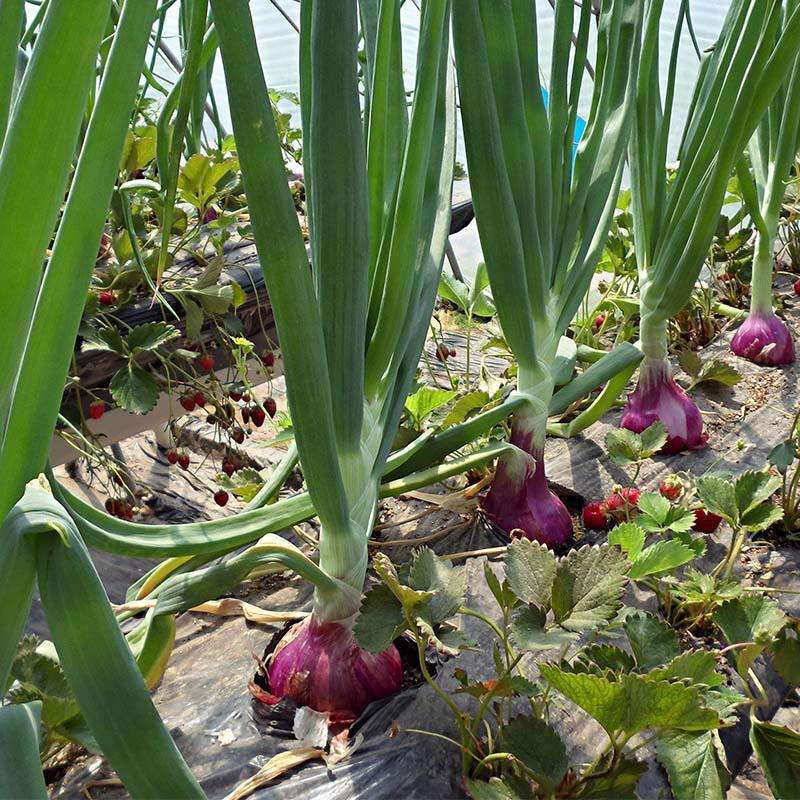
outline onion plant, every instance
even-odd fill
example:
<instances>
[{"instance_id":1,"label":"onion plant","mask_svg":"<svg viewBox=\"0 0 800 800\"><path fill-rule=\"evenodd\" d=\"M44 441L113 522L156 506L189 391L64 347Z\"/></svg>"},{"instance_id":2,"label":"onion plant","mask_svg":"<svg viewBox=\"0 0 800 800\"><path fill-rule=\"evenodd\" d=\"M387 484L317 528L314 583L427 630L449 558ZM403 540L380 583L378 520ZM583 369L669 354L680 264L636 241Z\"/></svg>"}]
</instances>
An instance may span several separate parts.
<instances>
[{"instance_id":1,"label":"onion plant","mask_svg":"<svg viewBox=\"0 0 800 800\"><path fill-rule=\"evenodd\" d=\"M13 104L0 156L0 236L16 245L4 250L0 373L2 377L0 467L4 476L0 489L0 686L5 688L16 645L27 618L36 581L62 666L96 741L135 797L203 797L157 714L136 661L117 624L96 571L72 519L47 492L24 488L44 467L84 301L138 85L156 5L155 0L126 0L109 51L100 51L109 21L112 0L50 0L20 90ZM30 797L47 797L33 757L12 764L13 750L0 751L0 773L16 775ZM5 706L0 711L0 737L32 744L29 719L35 718L35 706L23 715ZM101 52L104 68L44 274L42 268L60 210ZM18 29L1 27L0 38L18 38Z\"/></svg>"},{"instance_id":2,"label":"onion plant","mask_svg":"<svg viewBox=\"0 0 800 800\"><path fill-rule=\"evenodd\" d=\"M259 58L247 0L212 0L234 129L255 238L278 328L297 447L310 496L321 523L319 566L304 571L317 590L311 616L290 630L278 645L269 670L270 692L330 714L337 722L355 718L369 701L398 690L403 672L395 646L378 655L368 654L357 647L351 631L366 575L368 542L376 512L380 481L419 358L435 298L449 225L454 148L454 85L448 76L449 0L427 0L422 9L414 101L408 116L402 80L400 2L362 3L368 47L369 105L362 123L358 69L359 8L354 0L333 4L304 1L301 6L301 99L304 128L304 161L311 242L311 268L289 189Z\"/></svg>"},{"instance_id":3,"label":"onion plant","mask_svg":"<svg viewBox=\"0 0 800 800\"><path fill-rule=\"evenodd\" d=\"M554 388L558 345L587 291L607 236L618 193L632 118L643 4L638 0L607 0L602 4L597 32L597 60L590 113L573 161L573 138L590 36L592 4L557 3L547 108L544 103L539 76L536 4L522 0L462 0L453 7L453 30L468 164L480 238L501 325L519 366L517 394L525 400L514 413L510 441L514 449L500 460L484 508L500 527L555 546L564 545L573 534L570 516L562 502L547 488L543 458L548 412ZM569 58L576 12L579 16L574 57Z\"/></svg>"},{"instance_id":4,"label":"onion plant","mask_svg":"<svg viewBox=\"0 0 800 800\"><path fill-rule=\"evenodd\" d=\"M738 329L731 343L731 349L735 354L760 364L777 365L792 363L795 357L792 337L785 323L774 314L772 299L773 268L778 225L787 182L800 144L800 57L796 57L783 85L778 91L749 142L748 151L752 175L742 159L737 166L737 173L745 205L756 228L755 248L752 261L750 313ZM782 24L798 6L797 0L787 0L784 5Z\"/></svg>"},{"instance_id":5,"label":"onion plant","mask_svg":"<svg viewBox=\"0 0 800 800\"><path fill-rule=\"evenodd\" d=\"M682 139L677 167L673 170L667 167L667 148L674 97L676 67L682 27L689 3L683 0L674 37L665 96L660 98L658 31L663 0L655 0L648 6L637 89L636 122L629 150L634 241L639 274L640 308L640 345L644 355L636 390L630 395L621 425L638 433L660 419L669 433L664 452L677 452L704 444L702 420L698 407L673 380L667 356L667 322L687 303L713 240L730 175L761 118L786 77L788 65L793 65L800 32L800 12L790 9L779 32L782 13L780 0L733 0L714 48L703 57Z\"/></svg>"}]
</instances>

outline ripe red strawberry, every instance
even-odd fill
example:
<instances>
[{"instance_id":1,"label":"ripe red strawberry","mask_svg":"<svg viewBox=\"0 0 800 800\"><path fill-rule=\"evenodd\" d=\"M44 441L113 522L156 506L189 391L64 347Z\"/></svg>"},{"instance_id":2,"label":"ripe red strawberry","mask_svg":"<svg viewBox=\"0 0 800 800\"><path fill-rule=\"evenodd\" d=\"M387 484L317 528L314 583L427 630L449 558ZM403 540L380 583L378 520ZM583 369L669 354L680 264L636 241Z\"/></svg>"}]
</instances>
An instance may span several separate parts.
<instances>
[{"instance_id":1,"label":"ripe red strawberry","mask_svg":"<svg viewBox=\"0 0 800 800\"><path fill-rule=\"evenodd\" d=\"M116 511L117 504L117 500L112 498L107 498L104 505L107 513L111 515L115 515Z\"/></svg>"},{"instance_id":2,"label":"ripe red strawberry","mask_svg":"<svg viewBox=\"0 0 800 800\"><path fill-rule=\"evenodd\" d=\"M179 400L180 404L186 411L190 412L194 410L196 406L195 399L193 395L183 395Z\"/></svg>"},{"instance_id":3,"label":"ripe red strawberry","mask_svg":"<svg viewBox=\"0 0 800 800\"><path fill-rule=\"evenodd\" d=\"M603 501L603 505L605 510L612 513L622 508L625 502L621 494L614 492Z\"/></svg>"},{"instance_id":4,"label":"ripe red strawberry","mask_svg":"<svg viewBox=\"0 0 800 800\"><path fill-rule=\"evenodd\" d=\"M678 499L682 493L682 487L679 480L669 477L660 483L659 490L660 494L667 499L672 502Z\"/></svg>"},{"instance_id":5,"label":"ripe red strawberry","mask_svg":"<svg viewBox=\"0 0 800 800\"><path fill-rule=\"evenodd\" d=\"M249 407L246 406L241 409L241 416L244 424L247 424L250 420L251 413Z\"/></svg>"},{"instance_id":6,"label":"ripe red strawberry","mask_svg":"<svg viewBox=\"0 0 800 800\"><path fill-rule=\"evenodd\" d=\"M236 443L241 444L243 443L245 436L245 432L241 428L237 428L231 433L232 438Z\"/></svg>"},{"instance_id":7,"label":"ripe red strawberry","mask_svg":"<svg viewBox=\"0 0 800 800\"><path fill-rule=\"evenodd\" d=\"M600 314L596 316L593 324L596 331L600 330L606 320L606 316L604 314Z\"/></svg>"},{"instance_id":8,"label":"ripe red strawberry","mask_svg":"<svg viewBox=\"0 0 800 800\"><path fill-rule=\"evenodd\" d=\"M258 406L254 406L250 411L250 418L252 422L255 427L260 427L264 422L266 417L264 409Z\"/></svg>"},{"instance_id":9,"label":"ripe red strawberry","mask_svg":"<svg viewBox=\"0 0 800 800\"><path fill-rule=\"evenodd\" d=\"M242 399L242 396L240 392L233 390L232 390L228 393L228 397L232 400L236 402L237 402Z\"/></svg>"},{"instance_id":10,"label":"ripe red strawberry","mask_svg":"<svg viewBox=\"0 0 800 800\"><path fill-rule=\"evenodd\" d=\"M206 399L204 393L201 391L197 391L194 395L194 401L197 407L203 407L206 403Z\"/></svg>"},{"instance_id":11,"label":"ripe red strawberry","mask_svg":"<svg viewBox=\"0 0 800 800\"><path fill-rule=\"evenodd\" d=\"M608 516L601 502L591 502L586 505L583 510L583 520L586 527L593 530L606 530L609 521Z\"/></svg>"},{"instance_id":12,"label":"ripe red strawberry","mask_svg":"<svg viewBox=\"0 0 800 800\"><path fill-rule=\"evenodd\" d=\"M205 355L198 359L198 365L201 371L205 373L211 373L214 368L214 359L209 355Z\"/></svg>"},{"instance_id":13,"label":"ripe red strawberry","mask_svg":"<svg viewBox=\"0 0 800 800\"><path fill-rule=\"evenodd\" d=\"M800 295L800 279L798 279L793 285L794 290L795 294Z\"/></svg>"},{"instance_id":14,"label":"ripe red strawberry","mask_svg":"<svg viewBox=\"0 0 800 800\"><path fill-rule=\"evenodd\" d=\"M103 416L105 412L105 403L100 400L90 403L88 408L88 412L91 419L95 420L99 420Z\"/></svg>"},{"instance_id":15,"label":"ripe red strawberry","mask_svg":"<svg viewBox=\"0 0 800 800\"><path fill-rule=\"evenodd\" d=\"M173 465L177 463L179 458L178 454L173 448L167 452L166 456L169 464Z\"/></svg>"},{"instance_id":16,"label":"ripe red strawberry","mask_svg":"<svg viewBox=\"0 0 800 800\"><path fill-rule=\"evenodd\" d=\"M232 462L228 460L224 460L222 464L222 470L226 475L231 476L235 470L235 466Z\"/></svg>"},{"instance_id":17,"label":"ripe red strawberry","mask_svg":"<svg viewBox=\"0 0 800 800\"><path fill-rule=\"evenodd\" d=\"M207 224L215 220L219 217L219 213L214 206L209 206L203 214L202 223Z\"/></svg>"},{"instance_id":18,"label":"ripe red strawberry","mask_svg":"<svg viewBox=\"0 0 800 800\"><path fill-rule=\"evenodd\" d=\"M101 260L106 258L109 254L111 243L111 239L107 233L103 233L99 243L97 256L97 260Z\"/></svg>"},{"instance_id":19,"label":"ripe red strawberry","mask_svg":"<svg viewBox=\"0 0 800 800\"><path fill-rule=\"evenodd\" d=\"M243 392L241 396L242 401L246 402L244 403L249 403L251 398L250 393L248 392Z\"/></svg>"},{"instance_id":20,"label":"ripe red strawberry","mask_svg":"<svg viewBox=\"0 0 800 800\"><path fill-rule=\"evenodd\" d=\"M275 418L274 417L277 411L277 405L275 400L271 397L267 397L264 401L264 406L267 412L271 418Z\"/></svg>"},{"instance_id":21,"label":"ripe red strawberry","mask_svg":"<svg viewBox=\"0 0 800 800\"><path fill-rule=\"evenodd\" d=\"M223 490L218 490L214 495L214 500L219 506L224 507L227 503L229 499L229 496L227 492Z\"/></svg>"},{"instance_id":22,"label":"ripe red strawberry","mask_svg":"<svg viewBox=\"0 0 800 800\"><path fill-rule=\"evenodd\" d=\"M619 492L623 499L633 507L637 506L640 494L639 490L635 488L622 488Z\"/></svg>"},{"instance_id":23,"label":"ripe red strawberry","mask_svg":"<svg viewBox=\"0 0 800 800\"><path fill-rule=\"evenodd\" d=\"M105 306L109 306L113 305L116 301L116 296L114 292L109 290L104 290L99 293L98 298L100 304Z\"/></svg>"},{"instance_id":24,"label":"ripe red strawberry","mask_svg":"<svg viewBox=\"0 0 800 800\"><path fill-rule=\"evenodd\" d=\"M185 470L189 469L190 461L189 455L185 453L178 454L178 463L181 468Z\"/></svg>"},{"instance_id":25,"label":"ripe red strawberry","mask_svg":"<svg viewBox=\"0 0 800 800\"><path fill-rule=\"evenodd\" d=\"M722 517L700 508L694 510L695 519L694 530L705 533L713 533L718 527L722 521Z\"/></svg>"},{"instance_id":26,"label":"ripe red strawberry","mask_svg":"<svg viewBox=\"0 0 800 800\"><path fill-rule=\"evenodd\" d=\"M444 362L451 356L451 352L450 348L443 344L437 346L435 353L436 358L441 362ZM454 353L452 355L456 355Z\"/></svg>"},{"instance_id":27,"label":"ripe red strawberry","mask_svg":"<svg viewBox=\"0 0 800 800\"><path fill-rule=\"evenodd\" d=\"M264 353L262 360L264 364L268 369L273 369L275 362L275 355L273 351L269 350Z\"/></svg>"}]
</instances>

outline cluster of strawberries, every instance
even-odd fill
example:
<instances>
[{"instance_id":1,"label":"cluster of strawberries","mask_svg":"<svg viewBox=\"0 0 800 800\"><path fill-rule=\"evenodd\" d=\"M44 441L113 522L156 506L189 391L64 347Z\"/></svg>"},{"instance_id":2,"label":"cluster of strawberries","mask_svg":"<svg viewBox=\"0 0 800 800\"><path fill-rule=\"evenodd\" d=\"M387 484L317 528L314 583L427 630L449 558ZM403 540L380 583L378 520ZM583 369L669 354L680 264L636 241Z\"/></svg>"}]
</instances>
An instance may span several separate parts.
<instances>
[{"instance_id":1,"label":"cluster of strawberries","mask_svg":"<svg viewBox=\"0 0 800 800\"><path fill-rule=\"evenodd\" d=\"M583 510L583 521L586 528L592 530L608 530L616 524L632 519L638 511L639 489L616 487L604 500L587 503ZM713 533L722 521L721 517L701 507L693 508L695 519L693 528L696 532ZM685 487L677 476L669 476L659 486L659 493L672 503L676 502L684 495Z\"/></svg>"}]
</instances>

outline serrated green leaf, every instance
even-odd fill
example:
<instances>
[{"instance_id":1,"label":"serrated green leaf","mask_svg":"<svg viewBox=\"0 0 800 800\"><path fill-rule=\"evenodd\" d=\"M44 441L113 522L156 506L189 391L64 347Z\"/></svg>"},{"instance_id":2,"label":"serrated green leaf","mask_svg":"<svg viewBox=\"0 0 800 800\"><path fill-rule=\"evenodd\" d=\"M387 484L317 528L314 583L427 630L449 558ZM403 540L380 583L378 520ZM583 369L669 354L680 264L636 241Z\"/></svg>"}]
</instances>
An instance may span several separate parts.
<instances>
[{"instance_id":1,"label":"serrated green leaf","mask_svg":"<svg viewBox=\"0 0 800 800\"><path fill-rule=\"evenodd\" d=\"M775 601L762 594L750 594L727 601L718 607L714 613L714 621L721 630L729 644L753 642L768 644L778 635L788 622L786 615Z\"/></svg>"},{"instance_id":2,"label":"serrated green leaf","mask_svg":"<svg viewBox=\"0 0 800 800\"><path fill-rule=\"evenodd\" d=\"M731 387L737 384L742 380L742 376L735 367L722 359L716 358L703 363L699 373L695 374L690 382L689 391L702 383L715 382L727 387Z\"/></svg>"},{"instance_id":3,"label":"serrated green leaf","mask_svg":"<svg viewBox=\"0 0 800 800\"><path fill-rule=\"evenodd\" d=\"M605 439L605 445L610 458L617 464L621 466L625 466L640 459L642 449L642 443L640 437L631 431L623 428L617 428L607 433Z\"/></svg>"},{"instance_id":4,"label":"serrated green leaf","mask_svg":"<svg viewBox=\"0 0 800 800\"><path fill-rule=\"evenodd\" d=\"M132 413L144 414L152 410L157 401L159 393L159 386L154 377L134 362L130 362L125 366L119 369L111 379L109 386L113 398L118 406Z\"/></svg>"},{"instance_id":5,"label":"serrated green leaf","mask_svg":"<svg viewBox=\"0 0 800 800\"><path fill-rule=\"evenodd\" d=\"M237 470L230 476L224 473L219 473L217 477L217 481L221 488L231 492L241 499L245 502L250 502L264 485L264 480L261 475L257 470L250 467Z\"/></svg>"},{"instance_id":6,"label":"serrated green leaf","mask_svg":"<svg viewBox=\"0 0 800 800\"><path fill-rule=\"evenodd\" d=\"M676 539L658 541L643 550L631 567L629 575L631 579L640 579L644 577L662 574L673 570L695 559L695 551Z\"/></svg>"},{"instance_id":7,"label":"serrated green leaf","mask_svg":"<svg viewBox=\"0 0 800 800\"><path fill-rule=\"evenodd\" d=\"M224 314L231 306L235 306L235 302L237 298L235 289L232 283L224 285L218 284L200 289L190 289L184 290L207 312L217 314Z\"/></svg>"},{"instance_id":8,"label":"serrated green leaf","mask_svg":"<svg viewBox=\"0 0 800 800\"><path fill-rule=\"evenodd\" d=\"M579 631L591 630L609 621L621 606L621 598L627 581L628 563L627 558L618 548L607 545L592 547L586 545L578 550L573 550L559 562L552 588L552 605L556 621L568 630Z\"/></svg>"},{"instance_id":9,"label":"serrated green leaf","mask_svg":"<svg viewBox=\"0 0 800 800\"><path fill-rule=\"evenodd\" d=\"M649 669L667 663L679 655L680 650L677 637L674 631L658 618L650 614L640 611L627 615L624 627L637 663L643 669Z\"/></svg>"},{"instance_id":10,"label":"serrated green leaf","mask_svg":"<svg viewBox=\"0 0 800 800\"><path fill-rule=\"evenodd\" d=\"M780 443L773 448L768 455L768 459L769 463L776 467L781 474L785 474L789 466L794 462L797 452L797 446L794 440L790 438Z\"/></svg>"},{"instance_id":11,"label":"serrated green leaf","mask_svg":"<svg viewBox=\"0 0 800 800\"><path fill-rule=\"evenodd\" d=\"M179 337L181 332L172 325L161 322L152 322L136 326L127 334L126 339L127 346L132 353L138 351L151 351L166 343Z\"/></svg>"},{"instance_id":12,"label":"serrated green leaf","mask_svg":"<svg viewBox=\"0 0 800 800\"><path fill-rule=\"evenodd\" d=\"M660 526L664 524L670 511L671 505L669 501L659 493L645 492L640 494L637 504L639 511L651 518Z\"/></svg>"},{"instance_id":13,"label":"serrated green leaf","mask_svg":"<svg viewBox=\"0 0 800 800\"><path fill-rule=\"evenodd\" d=\"M699 477L696 482L696 487L700 499L708 510L721 516L733 525L738 521L738 510L734 484L730 481L714 475Z\"/></svg>"},{"instance_id":14,"label":"serrated green leaf","mask_svg":"<svg viewBox=\"0 0 800 800\"><path fill-rule=\"evenodd\" d=\"M115 328L108 326L95 330L87 325L84 329L86 339L92 343L103 349L111 351L123 356L127 355L126 345L121 335Z\"/></svg>"},{"instance_id":15,"label":"serrated green leaf","mask_svg":"<svg viewBox=\"0 0 800 800\"><path fill-rule=\"evenodd\" d=\"M691 651L679 655L664 665L651 670L647 673L648 677L657 680L677 680L690 679L693 684L701 684L711 687L717 687L725 682L724 676L716 672L716 661L713 653L708 651Z\"/></svg>"},{"instance_id":16,"label":"serrated green leaf","mask_svg":"<svg viewBox=\"0 0 800 800\"><path fill-rule=\"evenodd\" d=\"M490 398L488 392L475 390L462 396L455 402L450 410L441 424L441 429L445 429L451 426L464 422L470 413L474 411L482 408L489 402Z\"/></svg>"},{"instance_id":17,"label":"serrated green leaf","mask_svg":"<svg viewBox=\"0 0 800 800\"><path fill-rule=\"evenodd\" d=\"M547 650L561 647L578 639L578 634L561 628L545 629L545 622L546 618L544 612L536 606L532 605L519 609L512 615L510 628L511 638L516 648L520 650L530 651Z\"/></svg>"},{"instance_id":18,"label":"serrated green leaf","mask_svg":"<svg viewBox=\"0 0 800 800\"><path fill-rule=\"evenodd\" d=\"M660 451L667 441L668 435L667 429L661 421L657 420L639 434L641 445L641 457L647 458Z\"/></svg>"},{"instance_id":19,"label":"serrated green leaf","mask_svg":"<svg viewBox=\"0 0 800 800\"><path fill-rule=\"evenodd\" d=\"M601 671L610 670L614 672L629 672L637 666L633 657L623 649L604 644L599 645L592 645L581 650L578 656L577 663L585 665L592 671Z\"/></svg>"},{"instance_id":20,"label":"serrated green leaf","mask_svg":"<svg viewBox=\"0 0 800 800\"><path fill-rule=\"evenodd\" d=\"M397 637L405 628L402 606L399 601L386 585L378 585L368 591L362 600L361 606L353 630L354 635L359 645L369 652L378 653L386 650Z\"/></svg>"},{"instance_id":21,"label":"serrated green leaf","mask_svg":"<svg viewBox=\"0 0 800 800\"><path fill-rule=\"evenodd\" d=\"M546 610L550 608L552 588L557 566L557 560L553 553L543 544L519 537L508 546L504 561L508 585L517 597L525 602Z\"/></svg>"},{"instance_id":22,"label":"serrated green leaf","mask_svg":"<svg viewBox=\"0 0 800 800\"><path fill-rule=\"evenodd\" d=\"M569 673L552 664L540 665L540 673L552 686L594 718L610 735L620 732L630 735L652 729L707 730L718 727L720 722L716 712L704 706L698 689L684 684L650 680L647 676L632 674L622 675L617 682L606 677L585 673Z\"/></svg>"},{"instance_id":23,"label":"serrated green leaf","mask_svg":"<svg viewBox=\"0 0 800 800\"><path fill-rule=\"evenodd\" d=\"M429 548L422 548L413 555L409 578L411 587L417 590L434 592L428 604L434 624L441 623L454 615L463 603L466 590L466 573L464 568L455 568L443 561Z\"/></svg>"},{"instance_id":24,"label":"serrated green leaf","mask_svg":"<svg viewBox=\"0 0 800 800\"><path fill-rule=\"evenodd\" d=\"M664 732L659 738L656 747L658 758L667 772L675 800L723 800L730 781L727 771L723 765L714 732L709 731L697 732L676 732Z\"/></svg>"},{"instance_id":25,"label":"serrated green leaf","mask_svg":"<svg viewBox=\"0 0 800 800\"><path fill-rule=\"evenodd\" d=\"M501 729L502 742L506 750L522 762L545 793L551 793L560 783L566 774L569 764L565 744L555 730L543 720L532 716L521 716L513 719Z\"/></svg>"},{"instance_id":26,"label":"serrated green leaf","mask_svg":"<svg viewBox=\"0 0 800 800\"><path fill-rule=\"evenodd\" d=\"M771 646L773 662L776 669L785 682L791 686L800 686L800 641L795 638L784 637L776 640Z\"/></svg>"},{"instance_id":27,"label":"serrated green leaf","mask_svg":"<svg viewBox=\"0 0 800 800\"><path fill-rule=\"evenodd\" d=\"M749 532L756 532L765 530L781 520L784 515L784 511L781 506L775 505L768 501L751 509L743 515L740 520L740 524L743 529Z\"/></svg>"},{"instance_id":28,"label":"serrated green leaf","mask_svg":"<svg viewBox=\"0 0 800 800\"><path fill-rule=\"evenodd\" d=\"M416 590L401 583L395 567L385 554L380 553L373 559L373 567L388 588L400 602L406 613L419 613L419 607L426 605L434 595L433 591Z\"/></svg>"},{"instance_id":29,"label":"serrated green leaf","mask_svg":"<svg viewBox=\"0 0 800 800\"><path fill-rule=\"evenodd\" d=\"M769 498L781 485L781 479L762 471L749 471L740 475L736 481L735 488L736 503L741 518L748 512Z\"/></svg>"},{"instance_id":30,"label":"serrated green leaf","mask_svg":"<svg viewBox=\"0 0 800 800\"><path fill-rule=\"evenodd\" d=\"M406 398L405 407L413 419L416 427L420 428L425 419L437 409L451 401L457 393L451 390L438 389L424 386Z\"/></svg>"},{"instance_id":31,"label":"serrated green leaf","mask_svg":"<svg viewBox=\"0 0 800 800\"><path fill-rule=\"evenodd\" d=\"M635 523L631 522L627 522L618 525L609 532L608 539L609 544L616 545L621 548L631 562L635 562L642 550L645 539L645 531Z\"/></svg>"},{"instance_id":32,"label":"serrated green leaf","mask_svg":"<svg viewBox=\"0 0 800 800\"><path fill-rule=\"evenodd\" d=\"M776 798L785 799L800 797L800 736L788 728L761 721L751 717L750 740L759 763L765 774L769 787Z\"/></svg>"}]
</instances>

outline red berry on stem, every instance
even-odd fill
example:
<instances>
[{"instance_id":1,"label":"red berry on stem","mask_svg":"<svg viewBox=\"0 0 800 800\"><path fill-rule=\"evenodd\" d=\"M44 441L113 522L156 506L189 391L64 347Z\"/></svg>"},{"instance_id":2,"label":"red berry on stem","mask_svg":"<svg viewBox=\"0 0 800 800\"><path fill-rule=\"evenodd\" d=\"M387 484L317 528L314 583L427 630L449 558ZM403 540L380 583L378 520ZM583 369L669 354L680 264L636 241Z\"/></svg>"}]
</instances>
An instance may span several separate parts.
<instances>
[{"instance_id":1,"label":"red berry on stem","mask_svg":"<svg viewBox=\"0 0 800 800\"><path fill-rule=\"evenodd\" d=\"M705 533L713 533L718 527L722 521L722 517L700 508L694 510L695 519L694 530Z\"/></svg>"},{"instance_id":2,"label":"red berry on stem","mask_svg":"<svg viewBox=\"0 0 800 800\"><path fill-rule=\"evenodd\" d=\"M619 493L622 497L624 501L628 503L632 506L637 506L640 494L639 490L635 488L622 488Z\"/></svg>"},{"instance_id":3,"label":"red berry on stem","mask_svg":"<svg viewBox=\"0 0 800 800\"><path fill-rule=\"evenodd\" d=\"M451 352L450 348L443 344L437 346L435 353L436 357L439 361L444 362L451 356Z\"/></svg>"},{"instance_id":4,"label":"red berry on stem","mask_svg":"<svg viewBox=\"0 0 800 800\"><path fill-rule=\"evenodd\" d=\"M116 301L116 294L112 291L106 290L100 292L98 296L99 303L105 306L109 306L113 305Z\"/></svg>"},{"instance_id":5,"label":"red berry on stem","mask_svg":"<svg viewBox=\"0 0 800 800\"><path fill-rule=\"evenodd\" d=\"M275 400L271 397L267 397L264 402L264 406L267 412L271 418L275 418L274 417L277 411L277 405Z\"/></svg>"},{"instance_id":6,"label":"red berry on stem","mask_svg":"<svg viewBox=\"0 0 800 800\"><path fill-rule=\"evenodd\" d=\"M104 415L105 411L105 403L99 400L93 402L89 404L88 410L90 418L94 420L98 420Z\"/></svg>"},{"instance_id":7,"label":"red berry on stem","mask_svg":"<svg viewBox=\"0 0 800 800\"><path fill-rule=\"evenodd\" d=\"M189 469L190 461L189 455L185 453L178 454L178 463L181 468L185 470Z\"/></svg>"},{"instance_id":8,"label":"red berry on stem","mask_svg":"<svg viewBox=\"0 0 800 800\"><path fill-rule=\"evenodd\" d=\"M205 373L209 373L213 371L214 367L214 359L209 355L205 355L198 359L198 363L200 370Z\"/></svg>"},{"instance_id":9,"label":"red berry on stem","mask_svg":"<svg viewBox=\"0 0 800 800\"><path fill-rule=\"evenodd\" d=\"M235 470L235 466L230 460L225 460L222 464L222 470L226 475L231 476Z\"/></svg>"},{"instance_id":10,"label":"red berry on stem","mask_svg":"<svg viewBox=\"0 0 800 800\"><path fill-rule=\"evenodd\" d=\"M682 492L682 487L678 481L668 478L660 483L659 490L660 494L671 502L677 500Z\"/></svg>"},{"instance_id":11,"label":"red berry on stem","mask_svg":"<svg viewBox=\"0 0 800 800\"><path fill-rule=\"evenodd\" d=\"M241 393L237 391L233 390L232 390L228 393L228 397L232 400L236 402L238 402L242 397Z\"/></svg>"},{"instance_id":12,"label":"red berry on stem","mask_svg":"<svg viewBox=\"0 0 800 800\"><path fill-rule=\"evenodd\" d=\"M207 224L215 220L219 217L219 214L214 206L209 206L205 211L202 218L202 223Z\"/></svg>"},{"instance_id":13,"label":"red berry on stem","mask_svg":"<svg viewBox=\"0 0 800 800\"><path fill-rule=\"evenodd\" d=\"M275 362L275 355L273 351L270 350L265 352L262 360L264 364L268 369L273 369Z\"/></svg>"},{"instance_id":14,"label":"red berry on stem","mask_svg":"<svg viewBox=\"0 0 800 800\"><path fill-rule=\"evenodd\" d=\"M218 490L214 495L214 500L219 506L224 507L227 503L229 499L229 496L227 492L223 490Z\"/></svg>"},{"instance_id":15,"label":"red berry on stem","mask_svg":"<svg viewBox=\"0 0 800 800\"><path fill-rule=\"evenodd\" d=\"M794 290L795 294L800 295L800 279L798 279L793 285Z\"/></svg>"},{"instance_id":16,"label":"red berry on stem","mask_svg":"<svg viewBox=\"0 0 800 800\"><path fill-rule=\"evenodd\" d=\"M586 527L593 530L605 530L608 525L608 517L602 503L600 502L591 502L586 505L583 510L583 520Z\"/></svg>"},{"instance_id":17,"label":"red berry on stem","mask_svg":"<svg viewBox=\"0 0 800 800\"><path fill-rule=\"evenodd\" d=\"M206 402L206 397L202 391L197 391L194 395L194 400L197 406L201 407L205 406Z\"/></svg>"},{"instance_id":18,"label":"red berry on stem","mask_svg":"<svg viewBox=\"0 0 800 800\"><path fill-rule=\"evenodd\" d=\"M606 511L613 512L618 510L623 507L625 501L620 493L614 492L603 501L603 505Z\"/></svg>"},{"instance_id":19,"label":"red berry on stem","mask_svg":"<svg viewBox=\"0 0 800 800\"><path fill-rule=\"evenodd\" d=\"M258 406L254 406L250 412L250 418L252 422L256 427L260 427L264 422L266 417L265 412L262 408Z\"/></svg>"},{"instance_id":20,"label":"red berry on stem","mask_svg":"<svg viewBox=\"0 0 800 800\"><path fill-rule=\"evenodd\" d=\"M240 428L236 428L231 435L234 441L239 444L243 443L245 436L245 432Z\"/></svg>"},{"instance_id":21,"label":"red berry on stem","mask_svg":"<svg viewBox=\"0 0 800 800\"><path fill-rule=\"evenodd\" d=\"M241 410L241 414L243 422L247 424L250 420L251 413L249 407L243 407Z\"/></svg>"},{"instance_id":22,"label":"red berry on stem","mask_svg":"<svg viewBox=\"0 0 800 800\"><path fill-rule=\"evenodd\" d=\"M595 330L599 330L605 322L606 318L605 314L600 314L595 318L594 323L593 322Z\"/></svg>"},{"instance_id":23,"label":"red berry on stem","mask_svg":"<svg viewBox=\"0 0 800 800\"><path fill-rule=\"evenodd\" d=\"M166 456L169 464L173 465L177 463L179 458L178 453L173 449L167 452Z\"/></svg>"},{"instance_id":24,"label":"red berry on stem","mask_svg":"<svg viewBox=\"0 0 800 800\"><path fill-rule=\"evenodd\" d=\"M190 395L185 395L180 398L179 402L185 410L190 412L194 410L196 406L195 400L194 396Z\"/></svg>"},{"instance_id":25,"label":"red berry on stem","mask_svg":"<svg viewBox=\"0 0 800 800\"><path fill-rule=\"evenodd\" d=\"M107 498L104 505L106 510L108 514L114 515L116 504L116 500L111 498Z\"/></svg>"}]
</instances>

